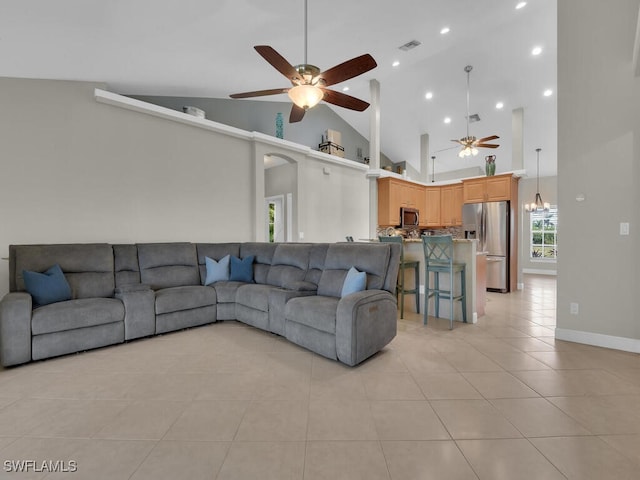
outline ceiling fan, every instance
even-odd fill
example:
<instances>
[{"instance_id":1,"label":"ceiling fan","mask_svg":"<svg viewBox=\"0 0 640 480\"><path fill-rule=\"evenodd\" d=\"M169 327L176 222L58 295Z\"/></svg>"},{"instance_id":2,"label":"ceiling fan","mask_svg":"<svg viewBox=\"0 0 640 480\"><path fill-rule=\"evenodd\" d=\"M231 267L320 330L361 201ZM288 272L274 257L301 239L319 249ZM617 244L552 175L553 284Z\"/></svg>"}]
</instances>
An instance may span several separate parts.
<instances>
[{"instance_id":1,"label":"ceiling fan","mask_svg":"<svg viewBox=\"0 0 640 480\"><path fill-rule=\"evenodd\" d=\"M264 45L254 46L255 50L270 64L291 82L291 87L264 90L232 94L230 98L247 98L287 93L293 102L292 108L289 119L290 123L298 122L302 120L306 111L314 106L322 100L335 105L357 111L363 111L368 108L369 103L349 95L325 88L355 77L375 68L377 64L371 55L365 54L342 63L322 72L318 67L307 63L307 0L304 1L304 63L293 66L272 47Z\"/></svg>"},{"instance_id":2,"label":"ceiling fan","mask_svg":"<svg viewBox=\"0 0 640 480\"><path fill-rule=\"evenodd\" d=\"M469 134L469 121L470 117L469 108L469 100L470 96L469 89L469 81L470 73L473 68L471 65L467 65L464 69L467 74L467 106L466 129L466 136L458 140L451 140L460 144L464 147L461 150L457 155L461 158L472 155L475 156L478 154L478 148L499 148L498 144L485 143L499 138L499 136L495 135L490 136L478 139L476 137Z\"/></svg>"}]
</instances>

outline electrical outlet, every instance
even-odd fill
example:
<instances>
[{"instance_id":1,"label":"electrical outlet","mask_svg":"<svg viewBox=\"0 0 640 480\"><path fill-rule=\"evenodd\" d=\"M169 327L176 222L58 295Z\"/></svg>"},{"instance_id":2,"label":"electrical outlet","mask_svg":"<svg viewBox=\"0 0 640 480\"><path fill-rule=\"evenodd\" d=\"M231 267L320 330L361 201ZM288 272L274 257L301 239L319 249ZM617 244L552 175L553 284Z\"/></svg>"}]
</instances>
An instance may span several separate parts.
<instances>
[{"instance_id":1,"label":"electrical outlet","mask_svg":"<svg viewBox=\"0 0 640 480\"><path fill-rule=\"evenodd\" d=\"M577 303L574 302L570 303L570 314L574 315L578 315L579 313L579 304Z\"/></svg>"}]
</instances>

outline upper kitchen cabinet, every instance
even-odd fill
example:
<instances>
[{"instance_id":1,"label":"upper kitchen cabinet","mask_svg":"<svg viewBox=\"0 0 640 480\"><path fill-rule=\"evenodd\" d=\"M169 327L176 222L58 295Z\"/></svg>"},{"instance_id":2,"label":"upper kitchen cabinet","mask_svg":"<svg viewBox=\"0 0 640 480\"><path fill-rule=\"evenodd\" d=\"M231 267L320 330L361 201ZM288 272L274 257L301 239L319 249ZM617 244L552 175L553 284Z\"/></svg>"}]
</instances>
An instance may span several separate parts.
<instances>
[{"instance_id":1,"label":"upper kitchen cabinet","mask_svg":"<svg viewBox=\"0 0 640 480\"><path fill-rule=\"evenodd\" d=\"M378 178L378 226L398 226L401 224L400 215L400 209L404 207L418 209L422 213L424 206L425 187L414 183L390 177Z\"/></svg>"},{"instance_id":2,"label":"upper kitchen cabinet","mask_svg":"<svg viewBox=\"0 0 640 480\"><path fill-rule=\"evenodd\" d=\"M441 223L442 226L458 226L462 225L462 215L463 197L464 193L462 184L455 184L441 187L441 207L440 211Z\"/></svg>"},{"instance_id":3,"label":"upper kitchen cabinet","mask_svg":"<svg viewBox=\"0 0 640 480\"><path fill-rule=\"evenodd\" d=\"M515 192L517 192L517 184L518 178L510 174L502 174L493 176L463 180L463 203L476 203L511 200Z\"/></svg>"},{"instance_id":4,"label":"upper kitchen cabinet","mask_svg":"<svg viewBox=\"0 0 640 480\"><path fill-rule=\"evenodd\" d=\"M424 205L420 210L420 226L427 227L437 227L441 225L441 187L425 187Z\"/></svg>"}]
</instances>

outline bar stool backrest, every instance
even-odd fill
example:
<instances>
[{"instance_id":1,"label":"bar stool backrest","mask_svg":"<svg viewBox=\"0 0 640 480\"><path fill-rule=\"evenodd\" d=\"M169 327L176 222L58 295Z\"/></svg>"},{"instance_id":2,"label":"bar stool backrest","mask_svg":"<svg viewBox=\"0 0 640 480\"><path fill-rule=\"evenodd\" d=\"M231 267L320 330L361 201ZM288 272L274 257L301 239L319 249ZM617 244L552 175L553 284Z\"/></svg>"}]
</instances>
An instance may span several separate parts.
<instances>
[{"instance_id":1,"label":"bar stool backrest","mask_svg":"<svg viewBox=\"0 0 640 480\"><path fill-rule=\"evenodd\" d=\"M446 267L451 268L453 264L453 239L451 235L441 235L437 236L423 236L423 241L425 260L427 268L431 266L436 267Z\"/></svg>"}]
</instances>

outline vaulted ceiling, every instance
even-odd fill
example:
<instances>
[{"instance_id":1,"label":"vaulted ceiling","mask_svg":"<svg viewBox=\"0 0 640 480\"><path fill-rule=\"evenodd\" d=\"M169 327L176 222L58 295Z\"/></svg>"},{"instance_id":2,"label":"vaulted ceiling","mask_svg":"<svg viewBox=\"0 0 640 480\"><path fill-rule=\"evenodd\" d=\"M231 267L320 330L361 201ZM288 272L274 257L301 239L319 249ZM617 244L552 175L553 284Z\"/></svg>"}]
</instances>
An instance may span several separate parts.
<instances>
[{"instance_id":1,"label":"vaulted ceiling","mask_svg":"<svg viewBox=\"0 0 640 480\"><path fill-rule=\"evenodd\" d=\"M378 68L334 88L349 87L349 94L369 101L370 79L380 81L381 149L394 161L407 161L420 168L420 135L429 133L431 154L436 156L436 172L484 165L484 154L496 153L499 169L510 170L512 154L512 110L522 108L524 113L524 168L535 176L535 148L542 147L540 175L556 175L556 61L556 0L528 0L525 6L516 10L517 0L308 0L308 62L325 69L366 52L376 58ZM164 0L3 0L0 4L0 76L99 81L107 83L111 91L124 94L190 96L228 98L230 93L287 86L287 81L254 51L253 45L269 44L293 64L304 62L304 0ZM466 65L473 65L470 80L470 114L478 114L481 120L470 124L470 133L478 137L499 134L500 149L481 151L479 156L460 159L451 140L466 135ZM371 108L362 114L333 106L335 111L368 139ZM416 39L421 45L406 52L399 46ZM264 98L268 100L287 100L285 95ZM542 49L538 55L531 54L535 46Z\"/></svg>"}]
</instances>

